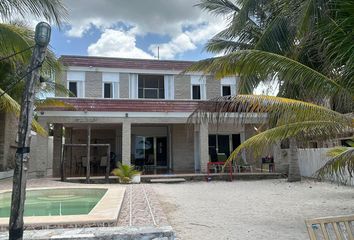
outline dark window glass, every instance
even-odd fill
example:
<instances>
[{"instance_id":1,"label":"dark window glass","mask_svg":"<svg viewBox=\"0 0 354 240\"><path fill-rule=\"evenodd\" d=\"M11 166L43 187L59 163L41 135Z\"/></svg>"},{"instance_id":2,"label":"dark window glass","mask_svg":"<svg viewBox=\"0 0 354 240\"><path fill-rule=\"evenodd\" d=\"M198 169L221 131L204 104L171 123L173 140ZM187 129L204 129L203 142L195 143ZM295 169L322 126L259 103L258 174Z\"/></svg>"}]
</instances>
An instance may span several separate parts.
<instances>
[{"instance_id":1,"label":"dark window glass","mask_svg":"<svg viewBox=\"0 0 354 240\"><path fill-rule=\"evenodd\" d=\"M232 134L232 144L233 150L237 148L241 143L241 141L240 134Z\"/></svg>"},{"instance_id":2,"label":"dark window glass","mask_svg":"<svg viewBox=\"0 0 354 240\"><path fill-rule=\"evenodd\" d=\"M164 76L160 75L139 75L138 80L138 97L141 98L164 99Z\"/></svg>"},{"instance_id":3,"label":"dark window glass","mask_svg":"<svg viewBox=\"0 0 354 240\"><path fill-rule=\"evenodd\" d=\"M74 97L77 97L77 82L69 82L69 91L71 91L74 95Z\"/></svg>"},{"instance_id":4,"label":"dark window glass","mask_svg":"<svg viewBox=\"0 0 354 240\"><path fill-rule=\"evenodd\" d=\"M192 99L201 99L200 86L198 85L193 85L192 88Z\"/></svg>"},{"instance_id":5,"label":"dark window glass","mask_svg":"<svg viewBox=\"0 0 354 240\"><path fill-rule=\"evenodd\" d=\"M218 153L225 153L225 154L228 158L230 154L230 148L229 135L218 135Z\"/></svg>"},{"instance_id":6,"label":"dark window glass","mask_svg":"<svg viewBox=\"0 0 354 240\"><path fill-rule=\"evenodd\" d=\"M211 162L216 162L217 160L216 143L216 135L209 135L209 139L208 137L209 143L209 154Z\"/></svg>"},{"instance_id":7,"label":"dark window glass","mask_svg":"<svg viewBox=\"0 0 354 240\"><path fill-rule=\"evenodd\" d=\"M110 83L104 83L104 98L112 98L112 84Z\"/></svg>"},{"instance_id":8,"label":"dark window glass","mask_svg":"<svg viewBox=\"0 0 354 240\"><path fill-rule=\"evenodd\" d=\"M229 86L222 86L222 96L230 96L231 94L231 87Z\"/></svg>"},{"instance_id":9,"label":"dark window glass","mask_svg":"<svg viewBox=\"0 0 354 240\"><path fill-rule=\"evenodd\" d=\"M144 89L144 98L150 98L154 99L158 98L158 90L156 89Z\"/></svg>"}]
</instances>

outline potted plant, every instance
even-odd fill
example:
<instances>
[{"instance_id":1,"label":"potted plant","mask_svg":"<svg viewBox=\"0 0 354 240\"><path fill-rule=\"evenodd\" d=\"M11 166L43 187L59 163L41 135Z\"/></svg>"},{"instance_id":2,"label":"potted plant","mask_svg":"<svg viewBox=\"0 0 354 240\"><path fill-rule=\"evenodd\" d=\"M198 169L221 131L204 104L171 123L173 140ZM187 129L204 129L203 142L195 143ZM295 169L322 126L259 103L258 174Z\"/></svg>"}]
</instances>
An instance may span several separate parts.
<instances>
[{"instance_id":1,"label":"potted plant","mask_svg":"<svg viewBox=\"0 0 354 240\"><path fill-rule=\"evenodd\" d=\"M118 177L120 183L126 183L124 184L131 183L140 183L140 171L136 170L134 166L132 165L121 164L119 163L117 168L115 168L112 172L112 174Z\"/></svg>"}]
</instances>

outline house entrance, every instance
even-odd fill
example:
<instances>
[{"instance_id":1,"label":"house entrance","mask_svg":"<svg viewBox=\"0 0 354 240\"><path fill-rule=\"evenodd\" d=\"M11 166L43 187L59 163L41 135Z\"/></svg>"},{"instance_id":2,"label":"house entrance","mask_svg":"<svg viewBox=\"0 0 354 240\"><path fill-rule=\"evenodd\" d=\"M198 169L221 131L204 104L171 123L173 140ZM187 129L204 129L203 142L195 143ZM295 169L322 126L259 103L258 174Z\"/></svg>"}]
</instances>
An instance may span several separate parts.
<instances>
[{"instance_id":1,"label":"house entrance","mask_svg":"<svg viewBox=\"0 0 354 240\"><path fill-rule=\"evenodd\" d=\"M146 174L153 173L159 173L167 170L168 165L167 162L167 137L156 137L140 136L136 136L134 142L135 144L133 158L133 164L136 166Z\"/></svg>"}]
</instances>

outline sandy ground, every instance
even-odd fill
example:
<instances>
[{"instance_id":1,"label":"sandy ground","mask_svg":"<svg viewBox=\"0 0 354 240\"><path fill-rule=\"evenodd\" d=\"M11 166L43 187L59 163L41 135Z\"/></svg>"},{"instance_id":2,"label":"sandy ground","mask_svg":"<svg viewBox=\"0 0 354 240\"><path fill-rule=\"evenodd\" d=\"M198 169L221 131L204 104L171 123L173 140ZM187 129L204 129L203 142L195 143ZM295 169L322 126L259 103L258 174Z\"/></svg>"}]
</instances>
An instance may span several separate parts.
<instances>
[{"instance_id":1,"label":"sandy ground","mask_svg":"<svg viewBox=\"0 0 354 240\"><path fill-rule=\"evenodd\" d=\"M289 183L284 180L263 180L261 181L207 182L191 182L180 184L157 184L152 186L157 194L170 223L177 233L177 237L184 240L197 239L235 239L239 240L260 239L289 239L308 239L307 231L304 223L304 219L349 214L354 214L354 188L327 183L314 182L309 180L305 180L299 183Z\"/></svg>"}]
</instances>

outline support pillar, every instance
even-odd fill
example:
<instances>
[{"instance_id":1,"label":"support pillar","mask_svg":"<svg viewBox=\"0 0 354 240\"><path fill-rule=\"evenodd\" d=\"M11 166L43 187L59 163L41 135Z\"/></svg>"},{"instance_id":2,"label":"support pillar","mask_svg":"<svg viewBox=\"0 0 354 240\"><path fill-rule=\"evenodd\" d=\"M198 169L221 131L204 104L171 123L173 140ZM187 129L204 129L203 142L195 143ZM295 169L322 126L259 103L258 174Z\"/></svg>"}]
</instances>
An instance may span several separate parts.
<instances>
[{"instance_id":1,"label":"support pillar","mask_svg":"<svg viewBox=\"0 0 354 240\"><path fill-rule=\"evenodd\" d=\"M131 165L131 122L127 121L124 121L122 125L122 164Z\"/></svg>"},{"instance_id":2,"label":"support pillar","mask_svg":"<svg viewBox=\"0 0 354 240\"><path fill-rule=\"evenodd\" d=\"M209 161L209 153L208 128L208 124L200 124L199 129L199 147L200 165L200 169L202 173L206 173L207 171L207 165Z\"/></svg>"},{"instance_id":3,"label":"support pillar","mask_svg":"<svg viewBox=\"0 0 354 240\"><path fill-rule=\"evenodd\" d=\"M53 166L52 164L53 170L53 177L57 177L61 176L61 162L62 154L63 134L63 125L61 124L54 124L53 137Z\"/></svg>"},{"instance_id":4,"label":"support pillar","mask_svg":"<svg viewBox=\"0 0 354 240\"><path fill-rule=\"evenodd\" d=\"M47 161L52 158L48 156L48 136L42 136L38 134L36 136L32 136L31 143L31 153L30 151L31 160L29 166L29 176L38 178L47 176L47 171L49 165L51 164ZM39 124L48 132L49 129L46 121L39 121Z\"/></svg>"},{"instance_id":5,"label":"support pillar","mask_svg":"<svg viewBox=\"0 0 354 240\"><path fill-rule=\"evenodd\" d=\"M91 127L89 124L87 131L87 154L86 177L86 183L90 183L90 170L91 172L90 166L91 150L90 152L91 148L90 146L91 142Z\"/></svg>"}]
</instances>

